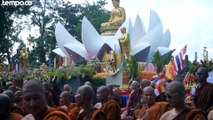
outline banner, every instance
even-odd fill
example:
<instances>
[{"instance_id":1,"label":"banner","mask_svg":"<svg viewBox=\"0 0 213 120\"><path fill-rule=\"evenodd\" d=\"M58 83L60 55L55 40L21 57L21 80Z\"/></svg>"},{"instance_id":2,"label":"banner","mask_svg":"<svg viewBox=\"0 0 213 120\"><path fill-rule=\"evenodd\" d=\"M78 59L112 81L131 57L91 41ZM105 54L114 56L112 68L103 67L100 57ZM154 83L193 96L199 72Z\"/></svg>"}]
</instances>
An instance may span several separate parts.
<instances>
[{"instance_id":1,"label":"banner","mask_svg":"<svg viewBox=\"0 0 213 120\"><path fill-rule=\"evenodd\" d=\"M176 73L174 69L173 70L173 66L172 61L170 61L166 68L166 72L165 75L167 79L174 80L176 76Z\"/></svg>"}]
</instances>

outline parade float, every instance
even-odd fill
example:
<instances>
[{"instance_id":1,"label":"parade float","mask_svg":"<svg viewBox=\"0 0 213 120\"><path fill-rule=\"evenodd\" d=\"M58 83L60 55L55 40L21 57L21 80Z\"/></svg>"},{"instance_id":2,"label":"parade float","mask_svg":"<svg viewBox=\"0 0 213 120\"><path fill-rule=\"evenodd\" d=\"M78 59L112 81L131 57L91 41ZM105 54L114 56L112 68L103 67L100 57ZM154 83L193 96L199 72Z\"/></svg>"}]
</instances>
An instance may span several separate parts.
<instances>
[{"instance_id":1,"label":"parade float","mask_svg":"<svg viewBox=\"0 0 213 120\"><path fill-rule=\"evenodd\" d=\"M96 67L99 68L98 73L106 77L106 84L113 84L122 86L123 84L127 84L132 76L127 76L128 74L124 69L125 58L121 55L122 49L118 39L122 37L121 27L125 27L126 31L129 35L130 44L131 49L130 53L133 58L141 65L140 63L147 63L151 64L152 60L152 56L154 52L158 50L162 56L167 55L171 50L167 47L169 47L171 38L170 33L168 29L164 32L162 23L159 16L155 11L151 10L150 13L150 17L148 30L147 31L142 20L139 15L137 16L133 25L130 18L126 19L122 25L116 27L118 28L113 35L99 34L93 26L86 17L83 18L82 23L82 29L81 33L82 37L82 43L77 40L71 35L68 32L61 23L57 23L55 31L55 34L58 46L53 52L60 56L64 58L65 66L69 60L70 56L72 56L73 63L79 62L79 59L83 59L89 61L95 57L102 63ZM154 75L156 71L150 71L140 72L141 78L146 78L150 79L152 75ZM112 66L112 61L114 62ZM96 77L100 75L96 75Z\"/></svg>"},{"instance_id":2,"label":"parade float","mask_svg":"<svg viewBox=\"0 0 213 120\"><path fill-rule=\"evenodd\" d=\"M163 24L160 18L157 13L153 10L150 11L150 16L148 28L146 29L143 21L140 16L136 16L135 22L132 22L131 18L126 18L125 11L122 7L122 12L123 16L122 20L118 24L115 20L112 26L107 23L114 21L110 18L107 22L100 25L101 33L98 33L97 31L86 17L82 18L81 33L82 42L80 42L68 32L60 22L57 23L55 29L55 36L57 43L57 48L52 51L63 59L56 62L55 58L52 64L54 64L52 69L48 68L45 64L41 65L40 68L34 69L25 69L28 67L23 64L28 64L28 61L21 63L22 67L20 73L16 72L15 75L11 74L9 79L15 79L20 76L24 77L24 79L28 79L35 78L37 79L54 81L55 78L62 81L65 80L80 81L79 85L90 79L92 83L100 85L105 84L111 84L127 88L130 80L138 78L141 79L151 79L156 73L155 66L152 65L152 57L155 51L159 51L162 56L167 55L171 50L168 48L170 44L171 38L169 29L163 30ZM125 35L125 33L128 37L129 43L130 46L128 48L121 42ZM80 65L76 66L79 61L86 61L85 65ZM61 61L64 61L59 66L55 65ZM122 32L122 28L126 27L125 28L125 32Z\"/></svg>"}]
</instances>

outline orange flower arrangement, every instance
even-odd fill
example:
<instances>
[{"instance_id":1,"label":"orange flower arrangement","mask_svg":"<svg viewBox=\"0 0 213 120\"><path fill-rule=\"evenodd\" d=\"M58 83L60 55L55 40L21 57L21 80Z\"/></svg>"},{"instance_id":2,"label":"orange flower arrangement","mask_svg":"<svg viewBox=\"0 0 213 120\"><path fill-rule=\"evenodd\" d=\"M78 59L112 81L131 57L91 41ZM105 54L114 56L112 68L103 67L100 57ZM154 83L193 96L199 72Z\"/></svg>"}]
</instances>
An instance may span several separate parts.
<instances>
[{"instance_id":1,"label":"orange flower arrangement","mask_svg":"<svg viewBox=\"0 0 213 120\"><path fill-rule=\"evenodd\" d=\"M153 76L156 75L156 72L144 71L142 71L140 75L141 80L142 79L145 79L152 80Z\"/></svg>"},{"instance_id":2,"label":"orange flower arrangement","mask_svg":"<svg viewBox=\"0 0 213 120\"><path fill-rule=\"evenodd\" d=\"M100 72L102 73L97 73L92 77L101 78L105 78L106 77L106 73L104 72Z\"/></svg>"}]
</instances>

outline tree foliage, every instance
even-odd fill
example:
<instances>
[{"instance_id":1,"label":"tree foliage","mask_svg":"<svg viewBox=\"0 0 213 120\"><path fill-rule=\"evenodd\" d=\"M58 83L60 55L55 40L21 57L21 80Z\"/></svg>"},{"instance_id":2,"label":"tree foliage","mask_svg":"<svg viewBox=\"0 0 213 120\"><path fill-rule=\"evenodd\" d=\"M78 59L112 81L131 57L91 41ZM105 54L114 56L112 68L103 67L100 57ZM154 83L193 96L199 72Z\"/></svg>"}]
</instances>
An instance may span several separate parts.
<instances>
[{"instance_id":1,"label":"tree foliage","mask_svg":"<svg viewBox=\"0 0 213 120\"><path fill-rule=\"evenodd\" d=\"M36 0L38 1L33 1L33 6L30 10L31 16L30 14L31 19L31 23L29 27L31 28L35 27L38 28L38 36L31 35L28 39L28 40L31 46L32 44L33 49L34 50L30 51L30 62L36 64L34 63L39 62L40 64L45 63L46 63L47 57L47 56L52 58L53 54L50 54L51 50L55 48L56 44L56 42L54 34L54 28L57 16L57 12L56 9L60 3L59 1L55 0L47 0L41 1L43 0Z\"/></svg>"},{"instance_id":2,"label":"tree foliage","mask_svg":"<svg viewBox=\"0 0 213 120\"><path fill-rule=\"evenodd\" d=\"M164 56L162 56L158 50L155 52L154 51L153 58L152 59L153 63L157 69L157 73L160 73L163 69L165 65L169 63L172 57L172 53L176 50L172 50Z\"/></svg>"},{"instance_id":3,"label":"tree foliage","mask_svg":"<svg viewBox=\"0 0 213 120\"><path fill-rule=\"evenodd\" d=\"M109 16L109 12L104 9L104 5L106 4L105 0L101 0L96 3L93 3L92 5L87 2L83 5L79 4L72 4L69 2L67 3L58 1L58 0L53 1L49 0L46 0L42 3L41 1L37 1L36 0L35 5L31 11L32 17L31 16L32 24L32 25L36 26L40 29L39 30L40 35L37 37L30 37L29 40L30 42L33 46L33 50L30 52L31 60L36 60L40 63L46 62L45 56L49 55L48 54L47 52L52 52L50 51L56 48L56 42L54 32L56 23L61 22L72 36L74 36L76 39L81 41L81 22L83 18L83 15L87 17L91 23L94 23L94 27L98 29L101 23L101 22L106 21L106 17L101 17L104 16ZM50 54L50 58L54 58L53 57L54 54ZM34 61L30 61L35 63L37 63ZM58 4L54 4L52 3L57 3Z\"/></svg>"},{"instance_id":4,"label":"tree foliage","mask_svg":"<svg viewBox=\"0 0 213 120\"><path fill-rule=\"evenodd\" d=\"M30 6L0 6L0 19L1 17L0 24L0 58L3 60L0 60L1 61L9 60L8 61L10 64L11 59L10 57L12 52L14 43L19 41L18 37L17 37L21 30L22 30L20 25L16 23L18 20L18 18L20 18L24 15L25 15L29 14L29 10Z\"/></svg>"},{"instance_id":5,"label":"tree foliage","mask_svg":"<svg viewBox=\"0 0 213 120\"><path fill-rule=\"evenodd\" d=\"M29 7L3 7L5 6L0 7L0 15L1 19L0 24L0 57L5 56L9 59L12 51L13 44L19 41L21 45L19 47L23 46L23 41L18 39L17 35L18 36L23 27L21 24L16 24L16 26L13 26L14 22L21 21L20 15L26 15L27 18L24 22L24 28L28 28L28 30L37 31L28 37L29 45L32 46L32 50L29 51L29 55L30 63L34 64L38 64L47 63L48 58L52 58L56 55L50 52L57 47L56 43L55 34L55 26L57 22L61 22L72 36L74 36L77 40L81 41L81 23L84 16L86 16L90 22L94 25L94 26L99 32L99 27L101 23L107 21L109 17L109 12L104 7L106 4L106 0L100 0L91 4L87 2L83 4L71 4L70 2L66 3L61 0L33 0L33 5Z\"/></svg>"}]
</instances>

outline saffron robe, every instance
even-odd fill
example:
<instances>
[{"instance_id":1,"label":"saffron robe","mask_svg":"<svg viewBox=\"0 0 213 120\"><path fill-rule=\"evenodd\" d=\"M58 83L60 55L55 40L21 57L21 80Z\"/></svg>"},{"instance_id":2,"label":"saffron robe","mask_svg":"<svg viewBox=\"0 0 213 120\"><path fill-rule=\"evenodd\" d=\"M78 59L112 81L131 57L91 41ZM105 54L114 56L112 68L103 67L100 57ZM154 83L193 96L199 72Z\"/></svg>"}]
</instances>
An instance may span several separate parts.
<instances>
[{"instance_id":1,"label":"saffron robe","mask_svg":"<svg viewBox=\"0 0 213 120\"><path fill-rule=\"evenodd\" d=\"M23 116L17 113L10 113L10 115L8 119L5 120L20 120L24 117Z\"/></svg>"},{"instance_id":2,"label":"saffron robe","mask_svg":"<svg viewBox=\"0 0 213 120\"><path fill-rule=\"evenodd\" d=\"M43 118L42 120L70 120L70 117L69 119L68 115L61 111L55 109L55 110L50 108Z\"/></svg>"},{"instance_id":3,"label":"saffron robe","mask_svg":"<svg viewBox=\"0 0 213 120\"><path fill-rule=\"evenodd\" d=\"M56 108L50 108L42 115L41 116L39 119L42 120L70 120L70 119L66 113L67 112ZM29 115L25 116L22 120L27 120L31 119L34 120L34 118L31 118L34 116Z\"/></svg>"},{"instance_id":4,"label":"saffron robe","mask_svg":"<svg viewBox=\"0 0 213 120\"><path fill-rule=\"evenodd\" d=\"M71 120L77 120L78 115L80 111L80 107L78 107L76 103L73 103L69 102L71 103L67 106L65 107L67 107L66 112L67 110L68 116L69 116Z\"/></svg>"},{"instance_id":5,"label":"saffron robe","mask_svg":"<svg viewBox=\"0 0 213 120\"><path fill-rule=\"evenodd\" d=\"M17 113L23 116L27 115L27 112L24 107L20 104L21 105L17 104L13 106L12 105L11 112L13 113Z\"/></svg>"},{"instance_id":6,"label":"saffron robe","mask_svg":"<svg viewBox=\"0 0 213 120\"><path fill-rule=\"evenodd\" d=\"M80 112L78 116L78 120L107 120L106 115L100 110L94 107L92 107L89 112L88 110L87 112L85 111Z\"/></svg>"},{"instance_id":7,"label":"saffron robe","mask_svg":"<svg viewBox=\"0 0 213 120\"><path fill-rule=\"evenodd\" d=\"M207 114L210 111L213 106L213 84L206 84L196 89L195 96L195 101L194 99L195 104L195 108L201 109L202 110L206 112Z\"/></svg>"},{"instance_id":8,"label":"saffron robe","mask_svg":"<svg viewBox=\"0 0 213 120\"><path fill-rule=\"evenodd\" d=\"M168 103L166 102L156 102L149 108L146 107L148 106L144 104L141 108L142 109L136 109L134 112L134 119L141 118L144 116L148 109L148 113L146 119L147 120L159 120L162 115L167 111L171 108L170 107Z\"/></svg>"},{"instance_id":9,"label":"saffron robe","mask_svg":"<svg viewBox=\"0 0 213 120\"><path fill-rule=\"evenodd\" d=\"M175 109L173 109L169 111L162 115L163 116L159 119L162 120L207 120L207 117L204 111L198 109L194 109L188 108L184 110L180 113L178 115L175 111Z\"/></svg>"},{"instance_id":10,"label":"saffron robe","mask_svg":"<svg viewBox=\"0 0 213 120\"><path fill-rule=\"evenodd\" d=\"M111 99L110 100L103 104L101 108L99 109L102 111L106 114L108 120L120 120L121 118L121 110L119 105L115 100Z\"/></svg>"}]
</instances>

